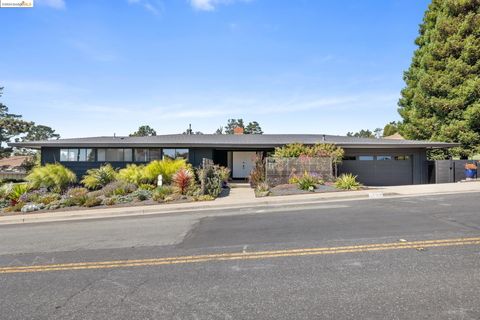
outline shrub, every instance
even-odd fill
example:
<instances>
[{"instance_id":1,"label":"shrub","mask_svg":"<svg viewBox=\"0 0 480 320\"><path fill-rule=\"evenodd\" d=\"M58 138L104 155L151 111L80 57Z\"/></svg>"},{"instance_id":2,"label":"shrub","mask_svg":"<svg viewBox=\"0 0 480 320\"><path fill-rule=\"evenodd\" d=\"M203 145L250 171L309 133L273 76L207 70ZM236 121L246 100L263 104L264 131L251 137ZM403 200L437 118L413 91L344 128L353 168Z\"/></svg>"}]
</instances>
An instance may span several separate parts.
<instances>
[{"instance_id":1,"label":"shrub","mask_svg":"<svg viewBox=\"0 0 480 320\"><path fill-rule=\"evenodd\" d=\"M151 184L140 184L138 187L138 189L144 190L148 190L151 191L155 190L156 186Z\"/></svg>"},{"instance_id":2,"label":"shrub","mask_svg":"<svg viewBox=\"0 0 480 320\"><path fill-rule=\"evenodd\" d=\"M291 184L298 184L299 181L299 177L295 175L293 175L289 178L288 183Z\"/></svg>"},{"instance_id":3,"label":"shrub","mask_svg":"<svg viewBox=\"0 0 480 320\"><path fill-rule=\"evenodd\" d=\"M230 177L230 169L226 167L221 166L217 166L219 167L217 168L219 177L220 178L222 182L228 182L228 181Z\"/></svg>"},{"instance_id":4,"label":"shrub","mask_svg":"<svg viewBox=\"0 0 480 320\"><path fill-rule=\"evenodd\" d=\"M297 158L301 156L318 157L331 157L334 164L335 163L340 163L343 157L344 153L343 149L332 144L325 143L319 144L312 146L305 145L300 143L292 143L284 146L275 148L274 157L281 158Z\"/></svg>"},{"instance_id":5,"label":"shrub","mask_svg":"<svg viewBox=\"0 0 480 320\"><path fill-rule=\"evenodd\" d=\"M41 167L34 168L31 172L26 178L30 185L33 189L44 188L57 192L61 192L63 190L71 184L75 183L77 179L75 174L70 170L66 168L60 164L48 164Z\"/></svg>"},{"instance_id":6,"label":"shrub","mask_svg":"<svg viewBox=\"0 0 480 320\"><path fill-rule=\"evenodd\" d=\"M254 167L251 172L249 176L249 180L251 187L255 187L259 184L265 181L265 160L262 155L258 154L257 154L254 160Z\"/></svg>"},{"instance_id":7,"label":"shrub","mask_svg":"<svg viewBox=\"0 0 480 320\"><path fill-rule=\"evenodd\" d=\"M153 194L152 195L152 199L156 201L160 201L165 199L165 198L173 193L173 188L169 186L161 186L154 190Z\"/></svg>"},{"instance_id":8,"label":"shrub","mask_svg":"<svg viewBox=\"0 0 480 320\"><path fill-rule=\"evenodd\" d=\"M197 171L201 185L201 189L200 194L207 194L216 198L221 193L222 189L223 180L222 179L222 173L223 169L219 166L208 166L205 168L199 169Z\"/></svg>"},{"instance_id":9,"label":"shrub","mask_svg":"<svg viewBox=\"0 0 480 320\"><path fill-rule=\"evenodd\" d=\"M84 204L85 207L93 207L98 206L102 204L102 199L95 197L87 197L87 198Z\"/></svg>"},{"instance_id":10,"label":"shrub","mask_svg":"<svg viewBox=\"0 0 480 320\"><path fill-rule=\"evenodd\" d=\"M102 203L101 204L109 206L115 205L117 203L117 199L114 197L111 198L104 198L106 199L102 200Z\"/></svg>"},{"instance_id":11,"label":"shrub","mask_svg":"<svg viewBox=\"0 0 480 320\"><path fill-rule=\"evenodd\" d=\"M308 174L304 174L301 178L298 179L298 185L299 189L309 191L313 191L316 187L317 179Z\"/></svg>"},{"instance_id":12,"label":"shrub","mask_svg":"<svg viewBox=\"0 0 480 320\"><path fill-rule=\"evenodd\" d=\"M167 158L163 160L156 160L151 162L146 166L144 171L146 180L151 183L157 183L158 175L162 175L162 181L165 185L171 183L173 175L182 168L188 168L186 160L182 159L178 159L172 160Z\"/></svg>"},{"instance_id":13,"label":"shrub","mask_svg":"<svg viewBox=\"0 0 480 320\"><path fill-rule=\"evenodd\" d=\"M137 189L136 185L122 180L117 181L111 182L104 187L102 188L103 194L107 197L109 197L113 195L126 195L133 192Z\"/></svg>"},{"instance_id":14,"label":"shrub","mask_svg":"<svg viewBox=\"0 0 480 320\"><path fill-rule=\"evenodd\" d=\"M351 174L343 174L335 180L335 187L339 189L346 190L357 190L361 188L361 184L355 179L358 177Z\"/></svg>"},{"instance_id":15,"label":"shrub","mask_svg":"<svg viewBox=\"0 0 480 320\"><path fill-rule=\"evenodd\" d=\"M211 201L215 200L215 198L209 195L199 195L194 198L195 201Z\"/></svg>"},{"instance_id":16,"label":"shrub","mask_svg":"<svg viewBox=\"0 0 480 320\"><path fill-rule=\"evenodd\" d=\"M66 192L66 196L69 197L79 197L86 196L88 192L88 189L81 187L74 187L76 188L71 188Z\"/></svg>"},{"instance_id":17,"label":"shrub","mask_svg":"<svg viewBox=\"0 0 480 320\"><path fill-rule=\"evenodd\" d=\"M48 205L60 199L60 195L55 193L50 193L45 195L44 195L39 198L38 201L40 203L45 204L43 205Z\"/></svg>"},{"instance_id":18,"label":"shrub","mask_svg":"<svg viewBox=\"0 0 480 320\"><path fill-rule=\"evenodd\" d=\"M270 189L269 185L265 182L262 182L258 184L255 189L255 195L258 197L264 197L269 195L270 193Z\"/></svg>"},{"instance_id":19,"label":"shrub","mask_svg":"<svg viewBox=\"0 0 480 320\"><path fill-rule=\"evenodd\" d=\"M111 182L115 181L117 177L117 171L109 164L104 165L99 168L89 169L86 174L81 181L83 185L89 189L94 189L92 190L98 189L105 186Z\"/></svg>"},{"instance_id":20,"label":"shrub","mask_svg":"<svg viewBox=\"0 0 480 320\"><path fill-rule=\"evenodd\" d=\"M142 165L130 164L125 168L121 169L118 174L118 178L127 182L132 183L139 185L147 181L147 180L145 176L145 166Z\"/></svg>"},{"instance_id":21,"label":"shrub","mask_svg":"<svg viewBox=\"0 0 480 320\"><path fill-rule=\"evenodd\" d=\"M20 197L28 192L29 188L28 184L24 183L20 183L18 184L13 184L11 188L9 193L7 195L7 199L12 200L10 201L17 202L20 198Z\"/></svg>"},{"instance_id":22,"label":"shrub","mask_svg":"<svg viewBox=\"0 0 480 320\"><path fill-rule=\"evenodd\" d=\"M179 193L183 195L186 194L187 190L191 187L194 181L194 176L191 170L183 168L182 168L174 174L172 178L173 182L173 184L177 189Z\"/></svg>"},{"instance_id":23,"label":"shrub","mask_svg":"<svg viewBox=\"0 0 480 320\"><path fill-rule=\"evenodd\" d=\"M140 201L144 201L149 199L152 198L152 191L143 189L138 189L131 194L132 196Z\"/></svg>"}]
</instances>

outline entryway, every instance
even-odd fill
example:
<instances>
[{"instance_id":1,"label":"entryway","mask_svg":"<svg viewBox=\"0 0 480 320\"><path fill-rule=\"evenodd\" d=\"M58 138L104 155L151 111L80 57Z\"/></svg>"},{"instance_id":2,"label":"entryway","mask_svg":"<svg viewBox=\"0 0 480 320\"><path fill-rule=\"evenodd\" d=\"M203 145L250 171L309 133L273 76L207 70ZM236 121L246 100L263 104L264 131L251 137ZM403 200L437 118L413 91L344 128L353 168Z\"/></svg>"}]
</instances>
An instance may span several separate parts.
<instances>
[{"instance_id":1,"label":"entryway","mask_svg":"<svg viewBox=\"0 0 480 320\"><path fill-rule=\"evenodd\" d=\"M254 166L254 160L257 152L235 151L232 154L232 179L244 179L248 177Z\"/></svg>"}]
</instances>

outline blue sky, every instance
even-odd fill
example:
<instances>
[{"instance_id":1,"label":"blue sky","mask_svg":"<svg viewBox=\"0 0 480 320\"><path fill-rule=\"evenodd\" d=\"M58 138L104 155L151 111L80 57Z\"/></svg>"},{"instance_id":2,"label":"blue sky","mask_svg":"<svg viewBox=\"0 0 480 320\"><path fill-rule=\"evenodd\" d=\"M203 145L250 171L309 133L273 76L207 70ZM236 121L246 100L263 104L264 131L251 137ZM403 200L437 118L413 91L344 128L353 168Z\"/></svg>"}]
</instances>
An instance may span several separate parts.
<instances>
[{"instance_id":1,"label":"blue sky","mask_svg":"<svg viewBox=\"0 0 480 320\"><path fill-rule=\"evenodd\" d=\"M64 137L107 135L127 135L143 124L150 124L159 134L180 133L191 123L194 129L211 134L229 118L242 118L246 121L258 120L266 133L317 133L340 134L365 128L374 129L399 118L396 110L399 93L404 85L402 77L411 60L419 25L429 2L425 0L110 0L35 0L33 9L0 8L0 21L2 28L0 59L0 85L5 87L3 101L12 112L22 114L25 119L51 126Z\"/></svg>"}]
</instances>

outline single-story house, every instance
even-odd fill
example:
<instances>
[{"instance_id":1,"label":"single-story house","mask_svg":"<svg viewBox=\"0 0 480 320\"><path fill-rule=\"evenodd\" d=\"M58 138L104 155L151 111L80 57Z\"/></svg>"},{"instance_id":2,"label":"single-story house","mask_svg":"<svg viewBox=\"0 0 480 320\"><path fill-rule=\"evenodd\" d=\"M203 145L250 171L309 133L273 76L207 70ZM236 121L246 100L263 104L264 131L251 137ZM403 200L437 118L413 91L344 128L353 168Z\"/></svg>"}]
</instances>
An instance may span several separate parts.
<instances>
[{"instance_id":1,"label":"single-story house","mask_svg":"<svg viewBox=\"0 0 480 320\"><path fill-rule=\"evenodd\" d=\"M253 159L256 153L261 152L267 154L276 148L295 142L311 145L318 143L331 143L343 148L345 152L344 160L338 169L338 173L354 173L361 182L367 185L402 185L427 183L426 154L427 149L438 148L446 148L458 146L454 143L392 139L374 139L316 134L272 134L254 135L246 134L218 135L214 134L190 135L175 134L141 137L130 137L110 136L10 143L14 147L40 149L42 164L58 162L73 170L78 176L82 176L88 169L98 167L105 163L110 163L115 167L121 168L130 163L144 163L165 157L177 158L182 156L195 166L200 165L203 158L211 159L217 164L230 168L233 179L245 179L249 174L253 166Z\"/></svg>"}]
</instances>

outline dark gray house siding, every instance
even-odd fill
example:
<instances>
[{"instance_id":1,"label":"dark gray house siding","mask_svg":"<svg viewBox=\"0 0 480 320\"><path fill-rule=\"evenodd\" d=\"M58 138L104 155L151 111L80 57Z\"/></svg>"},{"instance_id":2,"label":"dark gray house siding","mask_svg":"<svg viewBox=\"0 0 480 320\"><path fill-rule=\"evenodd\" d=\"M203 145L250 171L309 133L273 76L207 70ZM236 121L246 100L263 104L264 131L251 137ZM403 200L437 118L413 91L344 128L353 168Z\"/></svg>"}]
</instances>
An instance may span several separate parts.
<instances>
[{"instance_id":1,"label":"dark gray house siding","mask_svg":"<svg viewBox=\"0 0 480 320\"><path fill-rule=\"evenodd\" d=\"M393 149L389 148L367 149L345 149L345 159L339 166L339 174L346 173L351 173L358 176L358 180L366 185L377 186L400 185L418 184L427 183L426 149L422 148L407 148ZM379 160L381 159L389 159L387 160Z\"/></svg>"}]
</instances>

